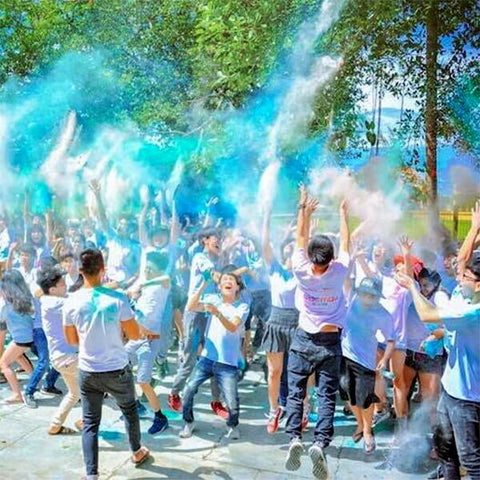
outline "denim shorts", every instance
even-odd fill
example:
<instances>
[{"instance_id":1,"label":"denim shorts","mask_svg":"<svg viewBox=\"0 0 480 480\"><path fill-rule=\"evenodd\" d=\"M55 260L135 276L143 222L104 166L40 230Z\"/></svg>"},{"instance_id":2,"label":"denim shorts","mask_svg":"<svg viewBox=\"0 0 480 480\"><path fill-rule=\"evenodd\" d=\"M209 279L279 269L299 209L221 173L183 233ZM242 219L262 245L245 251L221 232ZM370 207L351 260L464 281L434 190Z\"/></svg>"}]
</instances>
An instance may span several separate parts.
<instances>
[{"instance_id":1,"label":"denim shorts","mask_svg":"<svg viewBox=\"0 0 480 480\"><path fill-rule=\"evenodd\" d=\"M130 341L124 346L129 356L130 361L133 365L137 365L136 383L140 384L145 383L151 383L154 361L161 347L161 340L146 340Z\"/></svg>"},{"instance_id":2,"label":"denim shorts","mask_svg":"<svg viewBox=\"0 0 480 480\"><path fill-rule=\"evenodd\" d=\"M441 375L443 368L443 359L442 355L438 355L433 358L424 353L414 351L407 349L406 351L405 366L406 366L418 372L437 374Z\"/></svg>"}]
</instances>

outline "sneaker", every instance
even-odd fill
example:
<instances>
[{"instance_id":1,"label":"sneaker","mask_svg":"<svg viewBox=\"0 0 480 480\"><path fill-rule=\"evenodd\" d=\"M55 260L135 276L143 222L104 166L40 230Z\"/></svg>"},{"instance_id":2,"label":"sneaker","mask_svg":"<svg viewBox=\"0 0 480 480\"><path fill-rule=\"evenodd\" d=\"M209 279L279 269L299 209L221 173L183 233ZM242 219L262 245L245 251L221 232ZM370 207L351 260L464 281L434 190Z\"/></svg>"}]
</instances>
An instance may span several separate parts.
<instances>
[{"instance_id":1,"label":"sneaker","mask_svg":"<svg viewBox=\"0 0 480 480\"><path fill-rule=\"evenodd\" d=\"M195 429L195 425L194 422L190 422L192 423L185 423L183 429L180 431L179 436L181 438L190 438L192 435Z\"/></svg>"},{"instance_id":2,"label":"sneaker","mask_svg":"<svg viewBox=\"0 0 480 480\"><path fill-rule=\"evenodd\" d=\"M214 401L216 402L211 402L210 406L214 413L224 419L227 420L229 416L228 410L224 407L222 403L218 401Z\"/></svg>"},{"instance_id":3,"label":"sneaker","mask_svg":"<svg viewBox=\"0 0 480 480\"><path fill-rule=\"evenodd\" d=\"M227 439L232 440L236 440L240 439L240 432L238 426L230 428L229 428L225 436Z\"/></svg>"},{"instance_id":4,"label":"sneaker","mask_svg":"<svg viewBox=\"0 0 480 480\"><path fill-rule=\"evenodd\" d=\"M275 433L278 429L279 427L279 423L282 412L281 408L277 407L275 411L270 414L267 426L267 433L271 435Z\"/></svg>"},{"instance_id":5,"label":"sneaker","mask_svg":"<svg viewBox=\"0 0 480 480\"><path fill-rule=\"evenodd\" d=\"M180 397L178 394L171 393L168 397L168 403L171 409L178 412L182 411L182 402Z\"/></svg>"},{"instance_id":6,"label":"sneaker","mask_svg":"<svg viewBox=\"0 0 480 480\"><path fill-rule=\"evenodd\" d=\"M431 472L427 478L429 480L440 480L444 479L444 470L443 465L439 465L433 472Z\"/></svg>"},{"instance_id":7,"label":"sneaker","mask_svg":"<svg viewBox=\"0 0 480 480\"><path fill-rule=\"evenodd\" d=\"M26 406L33 409L34 408L38 408L38 406L37 402L34 397L33 394L25 394L24 397L24 402Z\"/></svg>"},{"instance_id":8,"label":"sneaker","mask_svg":"<svg viewBox=\"0 0 480 480\"><path fill-rule=\"evenodd\" d=\"M301 456L304 450L303 445L300 438L295 438L291 440L287 456L285 463L285 468L290 471L295 471L299 469L301 465Z\"/></svg>"},{"instance_id":9,"label":"sneaker","mask_svg":"<svg viewBox=\"0 0 480 480\"><path fill-rule=\"evenodd\" d=\"M391 416L390 411L387 409L374 413L372 425L374 427L384 421L388 420Z\"/></svg>"},{"instance_id":10,"label":"sneaker","mask_svg":"<svg viewBox=\"0 0 480 480\"><path fill-rule=\"evenodd\" d=\"M63 392L59 389L54 386L50 387L42 387L40 391L43 393L47 394L62 395L63 395Z\"/></svg>"},{"instance_id":11,"label":"sneaker","mask_svg":"<svg viewBox=\"0 0 480 480\"><path fill-rule=\"evenodd\" d=\"M168 420L165 416L161 417L160 417L156 415L151 426L148 430L148 434L154 435L160 433L161 433L166 430L169 426Z\"/></svg>"},{"instance_id":12,"label":"sneaker","mask_svg":"<svg viewBox=\"0 0 480 480\"><path fill-rule=\"evenodd\" d=\"M279 406L279 408L281 411L280 418L279 416L279 421L282 421L286 416L286 407L282 406Z\"/></svg>"},{"instance_id":13,"label":"sneaker","mask_svg":"<svg viewBox=\"0 0 480 480\"><path fill-rule=\"evenodd\" d=\"M329 476L328 470L327 463L322 447L318 443L314 443L310 448L308 452L312 462L312 473L315 478L321 480L327 480Z\"/></svg>"}]
</instances>

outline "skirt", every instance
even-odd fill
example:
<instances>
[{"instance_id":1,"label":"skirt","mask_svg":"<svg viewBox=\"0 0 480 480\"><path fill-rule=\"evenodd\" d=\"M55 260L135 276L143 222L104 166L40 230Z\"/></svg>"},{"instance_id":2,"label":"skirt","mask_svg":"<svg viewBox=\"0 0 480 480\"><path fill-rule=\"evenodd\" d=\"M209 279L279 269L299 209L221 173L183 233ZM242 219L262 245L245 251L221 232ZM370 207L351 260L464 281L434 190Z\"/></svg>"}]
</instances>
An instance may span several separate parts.
<instances>
[{"instance_id":1,"label":"skirt","mask_svg":"<svg viewBox=\"0 0 480 480\"><path fill-rule=\"evenodd\" d=\"M262 349L267 353L281 353L288 352L296 330L298 326L299 312L295 309L272 307L270 318L266 325L264 335L262 341Z\"/></svg>"}]
</instances>

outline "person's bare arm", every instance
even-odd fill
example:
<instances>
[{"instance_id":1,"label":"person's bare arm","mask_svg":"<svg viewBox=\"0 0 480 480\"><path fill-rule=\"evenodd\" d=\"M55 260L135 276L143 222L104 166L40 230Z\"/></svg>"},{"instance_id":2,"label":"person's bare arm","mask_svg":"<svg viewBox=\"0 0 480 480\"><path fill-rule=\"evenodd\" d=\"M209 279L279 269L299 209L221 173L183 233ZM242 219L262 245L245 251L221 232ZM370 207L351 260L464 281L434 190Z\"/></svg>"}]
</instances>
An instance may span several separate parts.
<instances>
[{"instance_id":1,"label":"person's bare arm","mask_svg":"<svg viewBox=\"0 0 480 480\"><path fill-rule=\"evenodd\" d=\"M132 318L125 321L121 321L121 327L123 332L127 339L132 340L139 340L141 337L141 330L139 325L134 318Z\"/></svg>"},{"instance_id":2,"label":"person's bare arm","mask_svg":"<svg viewBox=\"0 0 480 480\"><path fill-rule=\"evenodd\" d=\"M138 227L139 241L142 246L148 246L150 242L149 241L146 229L146 219L149 206L148 202L144 202L142 206L138 220Z\"/></svg>"},{"instance_id":3,"label":"person's bare arm","mask_svg":"<svg viewBox=\"0 0 480 480\"><path fill-rule=\"evenodd\" d=\"M399 238L398 243L400 247L404 260L406 274L413 279L413 268L411 258L411 251L413 246L413 242L405 234Z\"/></svg>"},{"instance_id":4,"label":"person's bare arm","mask_svg":"<svg viewBox=\"0 0 480 480\"><path fill-rule=\"evenodd\" d=\"M109 228L108 218L107 217L105 207L101 195L101 190L99 182L96 180L92 180L89 185L95 197L96 202L98 211L100 225L104 232L107 232Z\"/></svg>"},{"instance_id":5,"label":"person's bare arm","mask_svg":"<svg viewBox=\"0 0 480 480\"><path fill-rule=\"evenodd\" d=\"M349 253L350 239L350 233L348 223L348 209L346 200L342 200L340 207L340 251L344 252L348 254Z\"/></svg>"},{"instance_id":6,"label":"person's bare arm","mask_svg":"<svg viewBox=\"0 0 480 480\"><path fill-rule=\"evenodd\" d=\"M389 361L391 358L395 349L395 342L392 340L388 340L384 354L379 363L377 366L377 370L379 370L386 369Z\"/></svg>"},{"instance_id":7,"label":"person's bare arm","mask_svg":"<svg viewBox=\"0 0 480 480\"><path fill-rule=\"evenodd\" d=\"M53 213L51 209L48 209L45 214L46 228L46 233L47 243L49 247L53 247L55 243L54 239L54 235L53 230L54 232L53 219Z\"/></svg>"},{"instance_id":8,"label":"person's bare arm","mask_svg":"<svg viewBox=\"0 0 480 480\"><path fill-rule=\"evenodd\" d=\"M462 276L466 265L470 261L473 251L478 247L480 240L480 199L475 204L475 206L472 210L471 225L468 233L457 255L458 273Z\"/></svg>"},{"instance_id":9,"label":"person's bare arm","mask_svg":"<svg viewBox=\"0 0 480 480\"><path fill-rule=\"evenodd\" d=\"M207 285L207 281L203 281L198 290L188 299L186 307L186 311L204 311L203 307L200 303L200 298Z\"/></svg>"},{"instance_id":10,"label":"person's bare arm","mask_svg":"<svg viewBox=\"0 0 480 480\"><path fill-rule=\"evenodd\" d=\"M425 298L417 289L413 278L401 273L397 273L395 276L395 280L402 286L408 289L411 294L418 314L421 321L429 323L435 323L442 324L438 309Z\"/></svg>"},{"instance_id":11,"label":"person's bare arm","mask_svg":"<svg viewBox=\"0 0 480 480\"><path fill-rule=\"evenodd\" d=\"M69 325L65 326L64 324L63 328L64 336L66 340L69 345L75 346L79 344L79 338L78 333L76 327L72 325Z\"/></svg>"},{"instance_id":12,"label":"person's bare arm","mask_svg":"<svg viewBox=\"0 0 480 480\"><path fill-rule=\"evenodd\" d=\"M229 332L233 333L238 329L242 322L241 318L237 317L234 317L233 320L230 320L223 315L216 306L209 304L202 304L204 308L204 311L208 312L215 316Z\"/></svg>"},{"instance_id":13,"label":"person's bare arm","mask_svg":"<svg viewBox=\"0 0 480 480\"><path fill-rule=\"evenodd\" d=\"M310 233L311 216L318 206L318 200L309 196L304 185L301 185L300 190L300 199L297 222L297 235L296 246L300 249L306 249L308 244Z\"/></svg>"},{"instance_id":14,"label":"person's bare arm","mask_svg":"<svg viewBox=\"0 0 480 480\"><path fill-rule=\"evenodd\" d=\"M273 263L274 259L274 254L271 246L270 239L270 224L271 212L270 208L266 208L264 213L262 227L262 250L263 258L267 266L269 266Z\"/></svg>"}]
</instances>

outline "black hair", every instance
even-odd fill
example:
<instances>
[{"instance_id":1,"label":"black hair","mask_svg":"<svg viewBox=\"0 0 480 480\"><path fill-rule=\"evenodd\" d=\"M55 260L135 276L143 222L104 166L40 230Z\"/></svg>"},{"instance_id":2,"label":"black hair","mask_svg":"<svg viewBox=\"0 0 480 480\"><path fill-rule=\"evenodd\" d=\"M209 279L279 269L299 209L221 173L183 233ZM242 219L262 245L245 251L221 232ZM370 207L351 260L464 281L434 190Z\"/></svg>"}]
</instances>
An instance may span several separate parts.
<instances>
[{"instance_id":1,"label":"black hair","mask_svg":"<svg viewBox=\"0 0 480 480\"><path fill-rule=\"evenodd\" d=\"M242 278L238 275L234 273L239 267L233 264L228 264L222 268L220 272L219 284L221 280L221 279L224 275L228 275L234 277L241 291L245 289L245 285Z\"/></svg>"},{"instance_id":2,"label":"black hair","mask_svg":"<svg viewBox=\"0 0 480 480\"><path fill-rule=\"evenodd\" d=\"M430 282L434 285L434 288L430 295L430 297L440 289L441 280L441 276L440 275L437 271L428 269L429 268L424 268L419 272L418 277L418 282L422 279L428 280Z\"/></svg>"},{"instance_id":3,"label":"black hair","mask_svg":"<svg viewBox=\"0 0 480 480\"><path fill-rule=\"evenodd\" d=\"M59 261L60 263L67 259L71 258L74 259L76 258L74 253L70 251L67 252L59 257Z\"/></svg>"},{"instance_id":4,"label":"black hair","mask_svg":"<svg viewBox=\"0 0 480 480\"><path fill-rule=\"evenodd\" d=\"M39 259L39 267L40 269L45 268L50 268L58 264L58 261L52 256L47 256Z\"/></svg>"},{"instance_id":5,"label":"black hair","mask_svg":"<svg viewBox=\"0 0 480 480\"><path fill-rule=\"evenodd\" d=\"M80 265L79 270L84 274L88 276L93 276L98 274L104 267L104 260L102 252L99 249L84 249L80 254Z\"/></svg>"},{"instance_id":6,"label":"black hair","mask_svg":"<svg viewBox=\"0 0 480 480\"><path fill-rule=\"evenodd\" d=\"M16 270L10 270L5 272L0 287L3 292L6 302L11 305L14 311L20 314L33 314L33 297L27 284L21 273Z\"/></svg>"},{"instance_id":7,"label":"black hair","mask_svg":"<svg viewBox=\"0 0 480 480\"><path fill-rule=\"evenodd\" d=\"M57 265L49 266L39 269L37 273L37 283L40 287L44 294L49 294L49 289L56 286L65 273L58 264Z\"/></svg>"},{"instance_id":8,"label":"black hair","mask_svg":"<svg viewBox=\"0 0 480 480\"><path fill-rule=\"evenodd\" d=\"M220 234L218 230L212 227L207 227L198 232L197 237L199 241L203 246L203 242L205 239L213 236L220 237Z\"/></svg>"},{"instance_id":9,"label":"black hair","mask_svg":"<svg viewBox=\"0 0 480 480\"><path fill-rule=\"evenodd\" d=\"M469 270L477 277L477 281L480 281L480 252L474 252L474 253L465 268Z\"/></svg>"},{"instance_id":10,"label":"black hair","mask_svg":"<svg viewBox=\"0 0 480 480\"><path fill-rule=\"evenodd\" d=\"M308 244L307 253L309 259L314 265L325 266L329 264L333 260L334 256L334 247L333 243L329 237L325 235L316 235L312 238L311 238Z\"/></svg>"},{"instance_id":11,"label":"black hair","mask_svg":"<svg viewBox=\"0 0 480 480\"><path fill-rule=\"evenodd\" d=\"M20 253L24 253L29 255L32 259L35 259L37 254L35 249L34 246L28 243L27 243L22 246L19 248Z\"/></svg>"}]
</instances>

